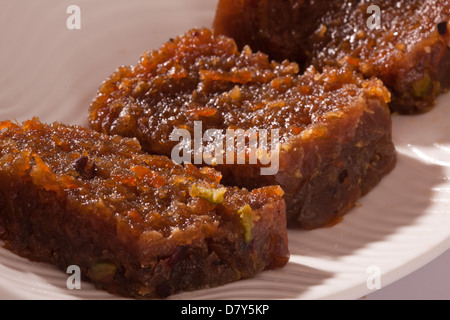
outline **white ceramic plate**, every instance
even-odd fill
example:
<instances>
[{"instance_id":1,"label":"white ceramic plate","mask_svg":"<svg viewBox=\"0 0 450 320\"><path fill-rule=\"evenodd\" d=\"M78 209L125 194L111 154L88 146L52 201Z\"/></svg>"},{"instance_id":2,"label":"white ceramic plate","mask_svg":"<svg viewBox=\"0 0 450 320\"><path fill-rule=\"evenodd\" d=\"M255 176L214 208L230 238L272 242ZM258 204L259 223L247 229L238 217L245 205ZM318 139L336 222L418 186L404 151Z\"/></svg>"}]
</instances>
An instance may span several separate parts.
<instances>
[{"instance_id":1,"label":"white ceramic plate","mask_svg":"<svg viewBox=\"0 0 450 320\"><path fill-rule=\"evenodd\" d=\"M398 163L394 171L388 176L368 195L360 201L361 206L351 211L342 222L331 228L309 231L289 230L291 260L285 268L261 273L257 277L216 288L175 295L173 299L355 299L369 293L376 272L380 272L380 285L384 286L416 270L449 248L450 221L450 120L446 115L450 114L450 95L443 95L432 112L418 116L393 116L394 139L398 153ZM135 64L144 50L156 49L169 38L183 33L192 27L211 26L216 0L137 0L127 1L95 0L76 0L81 12L81 29L69 30L66 23L69 16L67 9L73 2L64 0L3 0L0 4L0 120L15 119L22 121L37 115L44 122L58 121L73 124L86 124L87 109L101 82L121 64ZM0 298L19 299L112 299L120 298L95 289L88 283L82 283L81 290L69 290L65 285L69 275L46 264L30 262L0 248Z\"/></svg>"}]
</instances>

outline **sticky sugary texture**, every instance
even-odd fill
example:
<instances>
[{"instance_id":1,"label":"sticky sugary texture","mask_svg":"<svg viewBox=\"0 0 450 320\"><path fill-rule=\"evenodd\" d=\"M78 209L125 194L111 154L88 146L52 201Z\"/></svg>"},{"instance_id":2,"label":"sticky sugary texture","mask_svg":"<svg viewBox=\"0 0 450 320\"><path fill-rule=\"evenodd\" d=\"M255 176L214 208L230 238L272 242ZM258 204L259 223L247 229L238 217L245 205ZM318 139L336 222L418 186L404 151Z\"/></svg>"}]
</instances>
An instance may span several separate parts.
<instances>
[{"instance_id":1,"label":"sticky sugary texture","mask_svg":"<svg viewBox=\"0 0 450 320\"><path fill-rule=\"evenodd\" d=\"M446 0L383 0L374 2L358 0L345 1L305 0L280 1L276 0L219 0L214 25L215 32L233 37L241 48L246 45L266 53L272 58L280 61L287 59L298 62L304 69L311 64L320 69L327 65L352 67L368 78L375 76L381 79L392 93L391 110L411 114L427 111L432 107L438 94L450 87L450 25L450 3ZM374 19L377 13L372 5L379 7L379 28L372 28L378 21Z\"/></svg>"},{"instance_id":2,"label":"sticky sugary texture","mask_svg":"<svg viewBox=\"0 0 450 320\"><path fill-rule=\"evenodd\" d=\"M271 62L264 53L253 53L248 46L239 52L233 39L223 36L214 36L209 29L194 29L166 43L158 50L144 53L137 65L120 67L101 86L90 108L89 121L91 127L100 132L137 138L147 152L170 156L178 143L169 138L174 129L184 129L195 135L195 121L201 121L203 133L208 129L278 130L281 145L276 155L279 160L279 168L275 175L261 175L261 162L250 164L248 153L244 164L230 163L225 160L214 167L223 173L223 183L249 188L279 184L284 191L289 223L307 228L319 227L336 220L350 209L362 195L368 192L395 164L395 153L391 138L391 119L387 103L391 95L378 79L366 80L351 70L326 67L321 74L311 67L300 77L298 65L287 61L281 63Z\"/></svg>"},{"instance_id":3,"label":"sticky sugary texture","mask_svg":"<svg viewBox=\"0 0 450 320\"><path fill-rule=\"evenodd\" d=\"M166 297L177 292L216 286L252 276L263 270L285 266L289 258L287 243L285 205L280 187L267 187L250 191L233 187L225 187L220 184L220 173L210 168L198 169L192 165L180 166L164 156L152 156L142 152L137 140L105 135L81 127L58 124L44 124L35 118L20 125L8 121L0 122L0 236L7 248L20 255L35 260L53 263L65 271L69 265L78 265L84 278L113 293L140 298ZM199 193L194 190L205 190L216 195L213 200L206 192ZM241 213L244 208L250 208L244 218Z\"/></svg>"}]
</instances>

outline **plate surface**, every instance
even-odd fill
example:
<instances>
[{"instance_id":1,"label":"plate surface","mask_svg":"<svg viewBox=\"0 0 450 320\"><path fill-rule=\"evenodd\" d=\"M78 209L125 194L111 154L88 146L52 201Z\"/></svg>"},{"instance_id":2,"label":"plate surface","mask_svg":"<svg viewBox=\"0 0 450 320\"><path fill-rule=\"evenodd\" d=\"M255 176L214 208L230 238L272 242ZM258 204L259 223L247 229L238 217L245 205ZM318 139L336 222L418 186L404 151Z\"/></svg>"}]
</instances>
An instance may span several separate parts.
<instances>
[{"instance_id":1,"label":"plate surface","mask_svg":"<svg viewBox=\"0 0 450 320\"><path fill-rule=\"evenodd\" d=\"M398 165L370 194L361 199L359 206L346 215L343 221L333 227L311 231L289 230L291 260L284 269L263 272L254 278L216 288L174 295L171 299L356 299L370 292L379 271L380 286L385 286L421 267L449 248L450 237L450 119L450 94L442 95L433 111L419 116L393 116L394 141L398 152ZM0 5L0 39L2 46L0 53L0 120L16 119L20 122L37 115L44 122L58 121L71 124L86 124L87 109L101 82L120 65L135 64L143 51L156 49L169 38L183 33L193 27L211 26L216 2L211 0L159 0L145 1L77 0L81 19L80 29L69 30L66 24L72 13L68 8L72 3L65 0L3 0ZM83 282L80 290L69 290L66 285L69 275L46 264L29 262L0 247L0 299L120 299Z\"/></svg>"}]
</instances>

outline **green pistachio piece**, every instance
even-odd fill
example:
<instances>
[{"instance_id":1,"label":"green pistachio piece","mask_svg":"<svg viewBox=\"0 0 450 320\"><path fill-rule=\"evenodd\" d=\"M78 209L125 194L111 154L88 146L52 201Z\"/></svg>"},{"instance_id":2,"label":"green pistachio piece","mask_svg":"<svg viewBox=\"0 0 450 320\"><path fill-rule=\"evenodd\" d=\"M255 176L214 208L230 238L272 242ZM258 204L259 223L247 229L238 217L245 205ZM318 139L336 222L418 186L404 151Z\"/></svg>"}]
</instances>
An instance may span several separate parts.
<instances>
[{"instance_id":1,"label":"green pistachio piece","mask_svg":"<svg viewBox=\"0 0 450 320\"><path fill-rule=\"evenodd\" d=\"M223 202L225 191L226 193L226 188L222 187L217 189L213 188L209 188L198 186L194 184L193 184L190 190L190 192L191 196L196 197L200 197L205 199L211 203L215 204L219 204Z\"/></svg>"},{"instance_id":2,"label":"green pistachio piece","mask_svg":"<svg viewBox=\"0 0 450 320\"><path fill-rule=\"evenodd\" d=\"M427 96L432 92L433 88L433 82L427 72L422 78L412 83L412 88L414 97L419 98L423 98Z\"/></svg>"},{"instance_id":3,"label":"green pistachio piece","mask_svg":"<svg viewBox=\"0 0 450 320\"><path fill-rule=\"evenodd\" d=\"M90 276L95 280L100 280L104 279L111 278L115 275L116 271L116 267L113 263L105 261L100 261L102 262L97 262L92 265L89 270Z\"/></svg>"},{"instance_id":4,"label":"green pistachio piece","mask_svg":"<svg viewBox=\"0 0 450 320\"><path fill-rule=\"evenodd\" d=\"M245 242L248 243L252 240L253 236L252 233L252 229L254 226L254 215L251 208L247 203L246 205L242 207L238 210L238 214L240 215L240 223L244 230L244 234Z\"/></svg>"}]
</instances>

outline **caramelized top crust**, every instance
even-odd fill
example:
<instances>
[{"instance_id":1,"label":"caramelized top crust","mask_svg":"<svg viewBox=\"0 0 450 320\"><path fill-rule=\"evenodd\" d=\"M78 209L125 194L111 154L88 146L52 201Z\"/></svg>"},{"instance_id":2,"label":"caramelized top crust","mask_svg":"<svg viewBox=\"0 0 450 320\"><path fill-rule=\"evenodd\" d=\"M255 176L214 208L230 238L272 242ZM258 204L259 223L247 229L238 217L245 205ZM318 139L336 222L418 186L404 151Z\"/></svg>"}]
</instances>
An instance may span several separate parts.
<instances>
[{"instance_id":1,"label":"caramelized top crust","mask_svg":"<svg viewBox=\"0 0 450 320\"><path fill-rule=\"evenodd\" d=\"M126 139L116 136L108 136L77 126L69 126L56 123L52 124L44 124L35 118L20 125L7 121L0 122L0 176L2 183L19 183L23 186L32 185L42 191L54 192L56 200L66 204L66 210L73 210L82 215L91 215L115 225L118 236L128 239L140 238L146 250L168 238L171 244L165 244L165 248L182 244L188 244L195 240L216 234L221 223L230 220L229 235L241 234L246 231L239 213L247 204L251 209L252 214L258 215L258 209L267 204L281 202L283 193L279 187L268 187L250 192L244 189L226 188L220 185L221 174L210 168L198 169L191 165L184 166L177 165L165 157L148 155L142 152L139 143L134 139Z\"/></svg>"},{"instance_id":2,"label":"caramelized top crust","mask_svg":"<svg viewBox=\"0 0 450 320\"><path fill-rule=\"evenodd\" d=\"M279 129L281 142L293 135L297 135L312 124L323 122L328 114L350 109L362 99L374 98L386 104L390 98L389 93L379 80L373 79L367 81L348 69L325 68L321 74L311 67L300 77L298 64L285 61L281 63L270 61L266 55L260 52L254 53L246 46L240 53L233 39L223 36L214 36L209 29L194 29L166 43L158 50L144 53L137 65L119 68L104 82L91 106L89 120L91 127L98 131L132 137L137 137L146 151L168 155L175 144L168 138L175 127L193 131L194 121L203 121L203 129Z\"/></svg>"},{"instance_id":3,"label":"caramelized top crust","mask_svg":"<svg viewBox=\"0 0 450 320\"><path fill-rule=\"evenodd\" d=\"M447 45L450 39L450 34L442 23L450 21L450 3L446 0L381 0L373 2L358 0L340 0L336 1L320 0L296 0L288 1L266 0L225 0L219 2L214 28L217 33L231 35L241 47L248 44L269 54L271 58L281 61L287 58L307 67L312 63L317 67L328 65L357 64L361 62L361 70L373 75L379 68L391 65L413 51L415 46L423 41L431 43L441 42ZM375 13L372 4L379 8L379 28L373 28ZM357 60L348 61L347 56ZM279 19L272 19L275 15Z\"/></svg>"},{"instance_id":4,"label":"caramelized top crust","mask_svg":"<svg viewBox=\"0 0 450 320\"><path fill-rule=\"evenodd\" d=\"M375 13L368 7L373 3L358 0L359 1L340 1L326 2L329 8L321 12L325 13L318 22L318 30L325 28L323 35L319 32L310 35L309 39L312 62L315 66L351 64L359 67L360 71L367 75L376 75L391 68L398 68L397 63L409 64L413 61L404 61L408 55L414 54L418 43L421 50L426 50L427 44L430 51L435 43L443 43L444 49L450 40L450 32L439 30L438 26L443 22L450 22L450 3L446 0L382 0L374 2L373 4L379 7L379 28L368 29L368 24L376 22L369 18ZM326 3L320 0L313 3L312 10L318 9Z\"/></svg>"},{"instance_id":5,"label":"caramelized top crust","mask_svg":"<svg viewBox=\"0 0 450 320\"><path fill-rule=\"evenodd\" d=\"M287 59L299 63L301 70L313 65L320 71L326 66L347 67L360 71L366 78L377 76L392 92L391 110L403 113L415 113L427 111L433 106L436 97L442 90L450 87L448 78L450 54L450 3L446 0L381 0L377 1L353 0L293 0L289 1L267 0L219 0L214 25L215 33L227 35L235 39L240 48L248 44L256 50L260 50L268 54L270 58L280 61Z\"/></svg>"}]
</instances>

